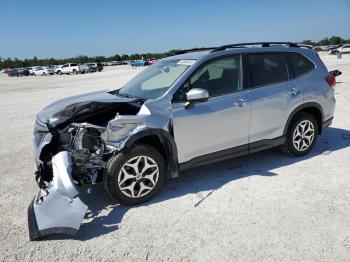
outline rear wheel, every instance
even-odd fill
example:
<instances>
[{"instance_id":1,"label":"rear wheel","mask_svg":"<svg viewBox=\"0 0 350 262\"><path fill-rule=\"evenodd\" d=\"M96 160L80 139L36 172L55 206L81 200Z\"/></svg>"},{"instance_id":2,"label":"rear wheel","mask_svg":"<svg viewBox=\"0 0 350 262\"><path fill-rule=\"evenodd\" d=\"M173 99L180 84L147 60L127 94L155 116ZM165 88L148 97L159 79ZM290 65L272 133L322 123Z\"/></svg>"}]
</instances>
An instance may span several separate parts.
<instances>
[{"instance_id":1,"label":"rear wheel","mask_svg":"<svg viewBox=\"0 0 350 262\"><path fill-rule=\"evenodd\" d=\"M316 119L310 114L306 113L300 113L295 117L290 126L287 132L286 141L283 147L283 151L289 155L294 156L301 156L305 155L311 151L315 144L317 139L318 131L318 127Z\"/></svg>"},{"instance_id":2,"label":"rear wheel","mask_svg":"<svg viewBox=\"0 0 350 262\"><path fill-rule=\"evenodd\" d=\"M156 149L151 146L143 144L136 145L128 151L120 153L109 160L103 177L105 189L114 200L125 205L135 205L140 204L148 200L157 194L160 190L164 182L166 175L166 168L164 158Z\"/></svg>"}]
</instances>

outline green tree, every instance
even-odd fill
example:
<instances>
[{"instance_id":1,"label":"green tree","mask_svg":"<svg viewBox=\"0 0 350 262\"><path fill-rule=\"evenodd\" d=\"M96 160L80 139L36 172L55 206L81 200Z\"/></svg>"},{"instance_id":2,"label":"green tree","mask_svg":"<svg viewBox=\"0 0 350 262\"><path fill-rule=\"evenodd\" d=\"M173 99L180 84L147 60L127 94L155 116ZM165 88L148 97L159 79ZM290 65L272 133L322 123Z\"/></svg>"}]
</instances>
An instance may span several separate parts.
<instances>
[{"instance_id":1,"label":"green tree","mask_svg":"<svg viewBox=\"0 0 350 262\"><path fill-rule=\"evenodd\" d=\"M311 40L303 40L301 43L301 44L310 45L314 46L315 44L316 43Z\"/></svg>"},{"instance_id":2,"label":"green tree","mask_svg":"<svg viewBox=\"0 0 350 262\"><path fill-rule=\"evenodd\" d=\"M121 56L121 60L124 61L129 60L129 56L125 54L124 54Z\"/></svg>"},{"instance_id":3,"label":"green tree","mask_svg":"<svg viewBox=\"0 0 350 262\"><path fill-rule=\"evenodd\" d=\"M329 39L327 37L317 42L317 45L323 46L331 44L329 43Z\"/></svg>"},{"instance_id":4,"label":"green tree","mask_svg":"<svg viewBox=\"0 0 350 262\"><path fill-rule=\"evenodd\" d=\"M117 54L112 57L113 59L113 61L121 61L121 56Z\"/></svg>"},{"instance_id":5,"label":"green tree","mask_svg":"<svg viewBox=\"0 0 350 262\"><path fill-rule=\"evenodd\" d=\"M335 45L342 44L344 40L340 37L338 36L333 36L329 38L329 44L331 45Z\"/></svg>"}]
</instances>

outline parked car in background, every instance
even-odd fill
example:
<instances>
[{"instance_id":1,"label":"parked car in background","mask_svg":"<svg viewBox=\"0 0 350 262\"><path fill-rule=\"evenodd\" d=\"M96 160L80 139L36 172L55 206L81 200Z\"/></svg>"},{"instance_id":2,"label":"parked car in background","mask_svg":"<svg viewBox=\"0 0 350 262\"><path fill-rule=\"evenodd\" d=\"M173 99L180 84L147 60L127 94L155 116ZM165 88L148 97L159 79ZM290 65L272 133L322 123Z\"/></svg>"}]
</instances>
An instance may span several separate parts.
<instances>
[{"instance_id":1,"label":"parked car in background","mask_svg":"<svg viewBox=\"0 0 350 262\"><path fill-rule=\"evenodd\" d=\"M147 65L151 65L155 63L157 60L153 59L146 59L145 62L146 67Z\"/></svg>"},{"instance_id":2,"label":"parked car in background","mask_svg":"<svg viewBox=\"0 0 350 262\"><path fill-rule=\"evenodd\" d=\"M57 73L62 70L61 67L62 69L62 65L55 65L55 66L54 70L55 74L59 74Z\"/></svg>"},{"instance_id":3,"label":"parked car in background","mask_svg":"<svg viewBox=\"0 0 350 262\"><path fill-rule=\"evenodd\" d=\"M5 68L7 69L3 69L3 73L8 75L11 71L11 69L9 68Z\"/></svg>"},{"instance_id":4,"label":"parked car in background","mask_svg":"<svg viewBox=\"0 0 350 262\"><path fill-rule=\"evenodd\" d=\"M339 53L343 54L346 53L350 53L350 44L347 44L343 45L333 50L333 54L337 54Z\"/></svg>"},{"instance_id":5,"label":"parked car in background","mask_svg":"<svg viewBox=\"0 0 350 262\"><path fill-rule=\"evenodd\" d=\"M53 65L49 65L51 66L47 66L43 67L46 69L47 74L52 75L54 75L55 74L54 67Z\"/></svg>"},{"instance_id":6,"label":"parked car in background","mask_svg":"<svg viewBox=\"0 0 350 262\"><path fill-rule=\"evenodd\" d=\"M16 77L24 76L29 76L30 74L28 69L26 68L15 68L11 70L8 74L9 78L10 77L18 76Z\"/></svg>"},{"instance_id":7,"label":"parked car in background","mask_svg":"<svg viewBox=\"0 0 350 262\"><path fill-rule=\"evenodd\" d=\"M101 63L89 63L86 65L90 68L90 72L94 72L99 71L100 73L103 69L103 64Z\"/></svg>"},{"instance_id":8,"label":"parked car in background","mask_svg":"<svg viewBox=\"0 0 350 262\"><path fill-rule=\"evenodd\" d=\"M29 67L27 68L28 70L30 75L33 75L34 73L34 68L36 67Z\"/></svg>"},{"instance_id":9,"label":"parked car in background","mask_svg":"<svg viewBox=\"0 0 350 262\"><path fill-rule=\"evenodd\" d=\"M109 64L113 66L117 65L121 65L122 64L121 61L113 61L109 62L112 64ZM102 64L104 64L103 62Z\"/></svg>"},{"instance_id":10,"label":"parked car in background","mask_svg":"<svg viewBox=\"0 0 350 262\"><path fill-rule=\"evenodd\" d=\"M87 63L89 64L85 64L89 67L89 72L96 72L97 70L97 64L95 63Z\"/></svg>"},{"instance_id":11,"label":"parked car in background","mask_svg":"<svg viewBox=\"0 0 350 262\"><path fill-rule=\"evenodd\" d=\"M324 51L326 50L324 48L320 46L317 46L315 47L312 48L317 52Z\"/></svg>"},{"instance_id":12,"label":"parked car in background","mask_svg":"<svg viewBox=\"0 0 350 262\"><path fill-rule=\"evenodd\" d=\"M331 45L327 47L327 50L328 54L333 55L337 53L337 49L343 45Z\"/></svg>"},{"instance_id":13,"label":"parked car in background","mask_svg":"<svg viewBox=\"0 0 350 262\"><path fill-rule=\"evenodd\" d=\"M79 70L79 65L75 63L68 63L63 65L57 70L57 74L69 74L73 73L74 74L78 74L80 69Z\"/></svg>"},{"instance_id":14,"label":"parked car in background","mask_svg":"<svg viewBox=\"0 0 350 262\"><path fill-rule=\"evenodd\" d=\"M145 61L143 60L135 60L131 62L131 66L134 67L144 66L145 65Z\"/></svg>"},{"instance_id":15,"label":"parked car in background","mask_svg":"<svg viewBox=\"0 0 350 262\"><path fill-rule=\"evenodd\" d=\"M80 64L79 67L79 72L83 74L90 72L90 67L86 64Z\"/></svg>"},{"instance_id":16,"label":"parked car in background","mask_svg":"<svg viewBox=\"0 0 350 262\"><path fill-rule=\"evenodd\" d=\"M102 63L97 63L97 71L101 72L104 68Z\"/></svg>"},{"instance_id":17,"label":"parked car in background","mask_svg":"<svg viewBox=\"0 0 350 262\"><path fill-rule=\"evenodd\" d=\"M47 73L46 74L46 69L43 67L40 66L36 67L32 69L33 71L32 75L38 76L39 75L46 75Z\"/></svg>"},{"instance_id":18,"label":"parked car in background","mask_svg":"<svg viewBox=\"0 0 350 262\"><path fill-rule=\"evenodd\" d=\"M50 70L50 74L56 74L57 71L59 67L58 65L51 65L45 68L48 68Z\"/></svg>"},{"instance_id":19,"label":"parked car in background","mask_svg":"<svg viewBox=\"0 0 350 262\"><path fill-rule=\"evenodd\" d=\"M37 76L42 75L53 75L54 73L53 69L51 69L47 67L40 66L33 69L33 75Z\"/></svg>"}]
</instances>

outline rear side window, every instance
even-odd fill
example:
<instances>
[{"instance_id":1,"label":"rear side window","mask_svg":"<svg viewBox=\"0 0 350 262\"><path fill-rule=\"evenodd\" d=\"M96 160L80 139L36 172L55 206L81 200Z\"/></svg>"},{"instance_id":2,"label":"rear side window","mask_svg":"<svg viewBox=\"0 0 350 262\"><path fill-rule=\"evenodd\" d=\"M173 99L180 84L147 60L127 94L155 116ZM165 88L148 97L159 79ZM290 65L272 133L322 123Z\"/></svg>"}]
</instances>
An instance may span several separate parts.
<instances>
[{"instance_id":1,"label":"rear side window","mask_svg":"<svg viewBox=\"0 0 350 262\"><path fill-rule=\"evenodd\" d=\"M296 53L285 53L284 55L287 62L290 76L291 79L295 78L304 74L314 69L314 64L308 59L304 56L300 54Z\"/></svg>"},{"instance_id":2,"label":"rear side window","mask_svg":"<svg viewBox=\"0 0 350 262\"><path fill-rule=\"evenodd\" d=\"M76 66L78 65L76 64L70 64L71 67Z\"/></svg>"},{"instance_id":3,"label":"rear side window","mask_svg":"<svg viewBox=\"0 0 350 262\"><path fill-rule=\"evenodd\" d=\"M253 54L247 55L247 63L249 67L250 72L251 84L252 87L256 87L261 86L273 84L289 80L288 79L288 75L287 66L281 54L279 53L262 53L260 54Z\"/></svg>"}]
</instances>

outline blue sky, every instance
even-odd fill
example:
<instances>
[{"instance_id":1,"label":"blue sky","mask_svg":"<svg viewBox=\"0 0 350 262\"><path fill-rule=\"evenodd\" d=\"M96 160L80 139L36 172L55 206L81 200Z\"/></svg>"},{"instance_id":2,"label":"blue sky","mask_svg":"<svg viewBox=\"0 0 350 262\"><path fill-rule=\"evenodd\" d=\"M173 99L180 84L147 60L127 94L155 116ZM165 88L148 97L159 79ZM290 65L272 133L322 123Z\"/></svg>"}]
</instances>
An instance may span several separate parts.
<instances>
[{"instance_id":1,"label":"blue sky","mask_svg":"<svg viewBox=\"0 0 350 262\"><path fill-rule=\"evenodd\" d=\"M337 35L350 39L350 0L305 0L267 1L251 0L241 1L215 0L211 1L197 0L149 0L145 1L129 0L110 1L106 0L59 0L55 1L45 0L20 1L16 0L0 1L0 57L6 58L53 57L60 58L81 55L103 55L107 56L124 53L163 52L171 49L221 45L230 43L252 41L297 41L305 39L318 40L327 36Z\"/></svg>"}]
</instances>

